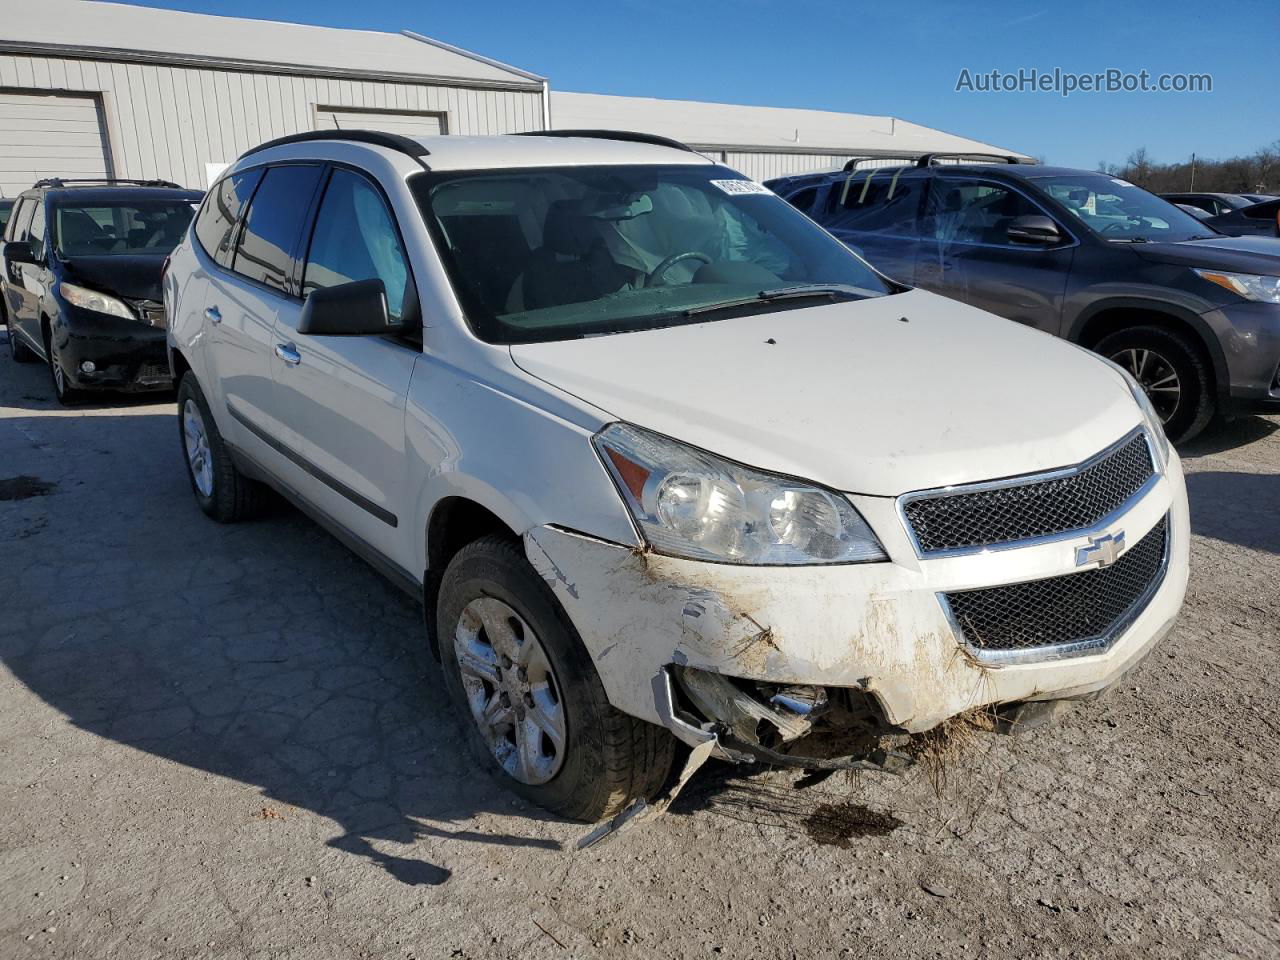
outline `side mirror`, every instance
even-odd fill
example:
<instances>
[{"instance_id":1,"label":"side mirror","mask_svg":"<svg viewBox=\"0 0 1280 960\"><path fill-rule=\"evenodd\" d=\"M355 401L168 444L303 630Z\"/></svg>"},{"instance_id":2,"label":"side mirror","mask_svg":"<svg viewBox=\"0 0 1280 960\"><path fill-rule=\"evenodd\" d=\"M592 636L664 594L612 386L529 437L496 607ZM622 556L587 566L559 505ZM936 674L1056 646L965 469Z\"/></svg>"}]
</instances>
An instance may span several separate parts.
<instances>
[{"instance_id":1,"label":"side mirror","mask_svg":"<svg viewBox=\"0 0 1280 960\"><path fill-rule=\"evenodd\" d=\"M299 334L333 336L379 335L388 332L391 326L384 285L381 279L373 278L314 290L306 297L297 328Z\"/></svg>"},{"instance_id":2,"label":"side mirror","mask_svg":"<svg viewBox=\"0 0 1280 960\"><path fill-rule=\"evenodd\" d=\"M1014 218L1007 228L1007 237L1012 243L1042 245L1051 245L1061 241L1062 235L1051 218L1041 215L1025 215Z\"/></svg>"},{"instance_id":3,"label":"side mirror","mask_svg":"<svg viewBox=\"0 0 1280 960\"><path fill-rule=\"evenodd\" d=\"M28 241L9 241L4 243L2 251L4 259L8 264L36 264L36 259Z\"/></svg>"}]
</instances>

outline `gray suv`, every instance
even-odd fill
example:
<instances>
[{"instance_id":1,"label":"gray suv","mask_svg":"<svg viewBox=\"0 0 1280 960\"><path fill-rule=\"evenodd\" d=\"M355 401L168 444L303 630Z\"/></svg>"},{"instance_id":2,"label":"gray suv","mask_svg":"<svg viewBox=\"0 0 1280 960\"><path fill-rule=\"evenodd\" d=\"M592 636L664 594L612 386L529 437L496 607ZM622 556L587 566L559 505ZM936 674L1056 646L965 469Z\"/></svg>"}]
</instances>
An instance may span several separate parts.
<instances>
[{"instance_id":1,"label":"gray suv","mask_svg":"<svg viewBox=\"0 0 1280 960\"><path fill-rule=\"evenodd\" d=\"M1217 412L1228 415L1243 409L1280 410L1280 239L1224 236L1168 202L1130 183L1101 173L1017 162L1005 157L941 164L941 156L927 155L908 165L867 168L855 159L842 171L782 178L766 184L895 280L946 295L1095 350L1129 370L1143 385L1172 438L1185 440L1203 430Z\"/></svg>"}]
</instances>

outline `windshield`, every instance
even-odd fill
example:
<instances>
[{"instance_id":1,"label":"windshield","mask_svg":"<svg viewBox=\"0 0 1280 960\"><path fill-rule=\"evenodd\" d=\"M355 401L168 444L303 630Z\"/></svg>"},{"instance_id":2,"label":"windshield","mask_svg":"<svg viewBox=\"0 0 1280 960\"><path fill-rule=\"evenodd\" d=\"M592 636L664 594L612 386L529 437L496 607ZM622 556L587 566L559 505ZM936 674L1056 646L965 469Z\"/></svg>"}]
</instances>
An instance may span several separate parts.
<instances>
[{"instance_id":1,"label":"windshield","mask_svg":"<svg viewBox=\"0 0 1280 960\"><path fill-rule=\"evenodd\" d=\"M702 321L753 312L883 295L892 290L873 270L828 234L761 185L721 166L569 166L565 167L433 174L416 179L414 189L476 335L491 342L510 343L566 339Z\"/></svg>"},{"instance_id":2,"label":"windshield","mask_svg":"<svg viewBox=\"0 0 1280 960\"><path fill-rule=\"evenodd\" d=\"M1209 237L1211 233L1200 221L1171 203L1123 180L1100 174L1081 174L1077 175L1038 177L1033 182L1060 203L1074 216L1106 239L1129 242L1158 241L1179 241Z\"/></svg>"},{"instance_id":3,"label":"windshield","mask_svg":"<svg viewBox=\"0 0 1280 960\"><path fill-rule=\"evenodd\" d=\"M13 210L15 201L11 200L0 200L0 236L4 233Z\"/></svg>"},{"instance_id":4,"label":"windshield","mask_svg":"<svg viewBox=\"0 0 1280 960\"><path fill-rule=\"evenodd\" d=\"M127 255L168 255L181 240L194 213L193 203L184 200L169 199L165 200L137 200L95 203L91 205L59 205L54 212L54 243L59 257Z\"/></svg>"}]
</instances>

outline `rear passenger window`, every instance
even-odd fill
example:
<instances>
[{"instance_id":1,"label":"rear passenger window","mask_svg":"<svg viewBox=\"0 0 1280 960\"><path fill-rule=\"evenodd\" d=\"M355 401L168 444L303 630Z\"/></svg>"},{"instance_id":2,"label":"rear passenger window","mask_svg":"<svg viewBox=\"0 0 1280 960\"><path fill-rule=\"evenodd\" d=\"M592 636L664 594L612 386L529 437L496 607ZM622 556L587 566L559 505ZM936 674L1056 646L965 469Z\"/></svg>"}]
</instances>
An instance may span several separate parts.
<instances>
[{"instance_id":1,"label":"rear passenger window","mask_svg":"<svg viewBox=\"0 0 1280 960\"><path fill-rule=\"evenodd\" d=\"M900 169L886 171L854 171L846 178L833 184L827 204L828 212L822 223L832 230L849 230L914 235L925 181L919 176L904 178Z\"/></svg>"},{"instance_id":2,"label":"rear passenger window","mask_svg":"<svg viewBox=\"0 0 1280 960\"><path fill-rule=\"evenodd\" d=\"M302 291L304 297L313 290L360 280L378 278L384 282L389 313L394 321L402 320L409 278L407 259L393 218L377 189L362 177L340 168L332 174L317 216L305 270Z\"/></svg>"},{"instance_id":3,"label":"rear passenger window","mask_svg":"<svg viewBox=\"0 0 1280 960\"><path fill-rule=\"evenodd\" d=\"M33 201L25 198L19 200L7 230L7 238L11 240L21 240L26 239L28 231L30 217Z\"/></svg>"},{"instance_id":4,"label":"rear passenger window","mask_svg":"<svg viewBox=\"0 0 1280 960\"><path fill-rule=\"evenodd\" d=\"M797 209L808 214L816 199L818 187L811 187L802 190L787 199L787 202Z\"/></svg>"},{"instance_id":5,"label":"rear passenger window","mask_svg":"<svg viewBox=\"0 0 1280 960\"><path fill-rule=\"evenodd\" d=\"M233 238L232 234L241 212L261 177L262 171L258 169L232 175L221 181L211 189L196 219L195 232L197 239L207 254L225 264Z\"/></svg>"},{"instance_id":6,"label":"rear passenger window","mask_svg":"<svg viewBox=\"0 0 1280 960\"><path fill-rule=\"evenodd\" d=\"M39 257L43 253L45 236L45 210L42 201L36 203L29 229L29 238L32 251Z\"/></svg>"},{"instance_id":7,"label":"rear passenger window","mask_svg":"<svg viewBox=\"0 0 1280 960\"><path fill-rule=\"evenodd\" d=\"M287 165L269 168L250 204L232 268L236 272L250 279L283 292L288 292L296 248L302 225L319 180L321 170L319 166Z\"/></svg>"}]
</instances>

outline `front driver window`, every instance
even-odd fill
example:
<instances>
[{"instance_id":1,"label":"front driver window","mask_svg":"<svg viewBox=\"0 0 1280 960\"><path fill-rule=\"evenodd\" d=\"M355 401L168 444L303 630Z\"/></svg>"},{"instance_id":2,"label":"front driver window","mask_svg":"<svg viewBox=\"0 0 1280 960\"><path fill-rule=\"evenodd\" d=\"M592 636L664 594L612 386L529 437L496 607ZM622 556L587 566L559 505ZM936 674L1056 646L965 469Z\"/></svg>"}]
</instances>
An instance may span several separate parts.
<instances>
[{"instance_id":1,"label":"front driver window","mask_svg":"<svg viewBox=\"0 0 1280 960\"><path fill-rule=\"evenodd\" d=\"M1008 227L1017 216L1044 215L1042 211L1019 193L996 184L936 177L931 184L927 208L924 235L942 244L957 243L1016 246L1007 236Z\"/></svg>"},{"instance_id":2,"label":"front driver window","mask_svg":"<svg viewBox=\"0 0 1280 960\"><path fill-rule=\"evenodd\" d=\"M336 170L331 178L318 213L306 266L302 291L304 298L313 290L365 279L381 279L385 285L388 310L393 321L403 320L405 296L409 279L406 255L393 219L377 190L363 178L346 170Z\"/></svg>"}]
</instances>

